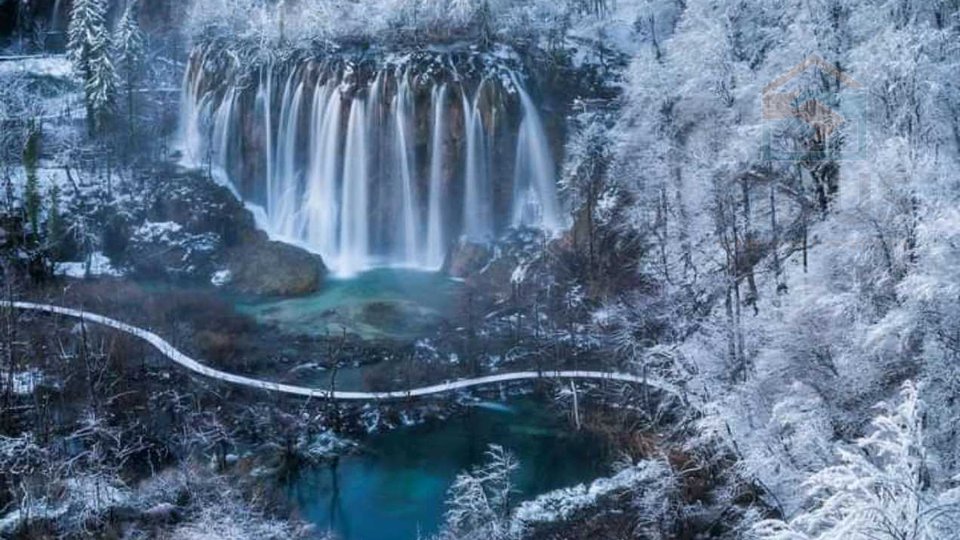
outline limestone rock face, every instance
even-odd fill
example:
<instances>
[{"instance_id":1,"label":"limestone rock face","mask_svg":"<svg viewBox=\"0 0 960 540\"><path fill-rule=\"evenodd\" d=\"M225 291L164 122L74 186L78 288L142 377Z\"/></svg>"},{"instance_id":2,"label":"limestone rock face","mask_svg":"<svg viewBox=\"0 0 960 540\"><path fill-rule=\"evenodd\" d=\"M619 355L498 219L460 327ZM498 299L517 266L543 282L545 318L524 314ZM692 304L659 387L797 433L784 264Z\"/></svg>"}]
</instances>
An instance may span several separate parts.
<instances>
[{"instance_id":1,"label":"limestone rock face","mask_svg":"<svg viewBox=\"0 0 960 540\"><path fill-rule=\"evenodd\" d=\"M251 213L228 189L213 182L200 173L173 169L164 169L150 182L143 209L130 214L112 235L124 241L114 243L108 255L134 275L154 279L170 278L196 282L208 282L244 293L278 296L306 294L318 290L327 272L321 258L298 247L270 240L265 232L258 229Z\"/></svg>"}]
</instances>

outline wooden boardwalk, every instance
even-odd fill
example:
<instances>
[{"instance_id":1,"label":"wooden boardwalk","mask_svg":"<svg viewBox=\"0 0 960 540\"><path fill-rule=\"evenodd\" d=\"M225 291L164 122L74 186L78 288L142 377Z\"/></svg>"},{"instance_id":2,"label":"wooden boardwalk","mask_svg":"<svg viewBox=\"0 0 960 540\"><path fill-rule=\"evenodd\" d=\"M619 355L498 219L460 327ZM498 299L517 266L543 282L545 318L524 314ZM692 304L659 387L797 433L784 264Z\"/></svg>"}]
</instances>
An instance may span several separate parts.
<instances>
[{"instance_id":1,"label":"wooden boardwalk","mask_svg":"<svg viewBox=\"0 0 960 540\"><path fill-rule=\"evenodd\" d=\"M600 381L613 381L645 385L677 396L684 400L684 393L677 386L664 381L627 373L580 370L554 370L509 372L451 381L410 389L374 392L329 390L274 382L233 374L212 368L184 354L155 333L105 316L76 309L47 304L15 301L8 304L17 309L60 315L105 326L134 336L147 342L173 362L197 374L217 380L266 391L306 397L341 400L393 400L429 396L473 387L526 380L545 379L576 379Z\"/></svg>"}]
</instances>

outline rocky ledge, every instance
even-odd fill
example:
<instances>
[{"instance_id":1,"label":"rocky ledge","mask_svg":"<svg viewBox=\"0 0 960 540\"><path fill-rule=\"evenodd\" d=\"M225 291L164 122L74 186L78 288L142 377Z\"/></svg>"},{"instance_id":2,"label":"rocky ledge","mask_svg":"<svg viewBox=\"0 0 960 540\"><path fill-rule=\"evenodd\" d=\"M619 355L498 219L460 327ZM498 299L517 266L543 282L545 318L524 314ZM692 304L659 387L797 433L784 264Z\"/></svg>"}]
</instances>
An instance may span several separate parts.
<instances>
[{"instance_id":1,"label":"rocky ledge","mask_svg":"<svg viewBox=\"0 0 960 540\"><path fill-rule=\"evenodd\" d=\"M233 195L228 188L218 185L201 172L164 166L139 183L142 187L139 208L114 219L106 235L116 241L106 243L111 260L134 277L150 279L172 279L193 282L209 282L238 292L265 295L298 295L313 292L320 288L327 271L320 256L294 246L270 240L266 233L257 228L253 215Z\"/></svg>"}]
</instances>

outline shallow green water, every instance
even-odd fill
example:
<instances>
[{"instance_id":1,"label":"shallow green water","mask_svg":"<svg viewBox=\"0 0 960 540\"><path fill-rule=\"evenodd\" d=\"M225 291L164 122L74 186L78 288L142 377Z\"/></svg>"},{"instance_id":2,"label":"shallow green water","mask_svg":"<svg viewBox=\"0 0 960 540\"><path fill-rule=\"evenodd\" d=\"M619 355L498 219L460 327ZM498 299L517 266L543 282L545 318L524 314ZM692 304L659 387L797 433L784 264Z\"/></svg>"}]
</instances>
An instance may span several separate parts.
<instances>
[{"instance_id":1,"label":"shallow green water","mask_svg":"<svg viewBox=\"0 0 960 540\"><path fill-rule=\"evenodd\" d=\"M500 444L519 457L521 467L515 477L516 501L558 488L588 481L606 473L607 458L600 441L586 434L573 431L564 420L549 412L545 403L531 397L514 401L508 406L490 404L473 407L464 415L377 435L368 442L366 454L342 458L337 468L322 467L304 471L285 491L301 517L315 524L323 531L332 529L345 540L411 540L434 533L442 521L444 495L457 473L483 462L488 443Z\"/></svg>"},{"instance_id":2,"label":"shallow green water","mask_svg":"<svg viewBox=\"0 0 960 540\"><path fill-rule=\"evenodd\" d=\"M450 313L457 282L438 273L404 269L383 268L370 271L348 279L330 278L320 291L311 295L288 299L260 299L240 301L238 309L261 322L278 326L287 332L308 335L337 335L345 330L364 338L383 338L412 339L431 331Z\"/></svg>"}]
</instances>

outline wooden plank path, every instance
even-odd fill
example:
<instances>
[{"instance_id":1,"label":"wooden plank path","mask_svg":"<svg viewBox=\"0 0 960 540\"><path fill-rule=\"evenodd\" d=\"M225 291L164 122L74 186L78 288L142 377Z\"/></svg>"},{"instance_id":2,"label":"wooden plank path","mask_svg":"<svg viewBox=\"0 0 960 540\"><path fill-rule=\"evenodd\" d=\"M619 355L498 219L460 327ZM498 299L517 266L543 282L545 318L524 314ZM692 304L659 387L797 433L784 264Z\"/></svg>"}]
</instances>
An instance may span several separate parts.
<instances>
[{"instance_id":1,"label":"wooden plank path","mask_svg":"<svg viewBox=\"0 0 960 540\"><path fill-rule=\"evenodd\" d=\"M444 382L432 385L404 390L371 392L330 390L293 385L263 380L230 373L212 368L184 354L153 332L101 315L76 309L41 303L15 301L8 304L17 309L60 315L106 326L134 336L147 342L169 359L194 373L217 380L267 391L307 397L341 400L392 400L426 396L479 386L525 380L540 379L579 379L601 381L613 381L645 385L674 395L686 402L684 392L676 385L660 380L627 373L581 370L555 370L510 372Z\"/></svg>"}]
</instances>

